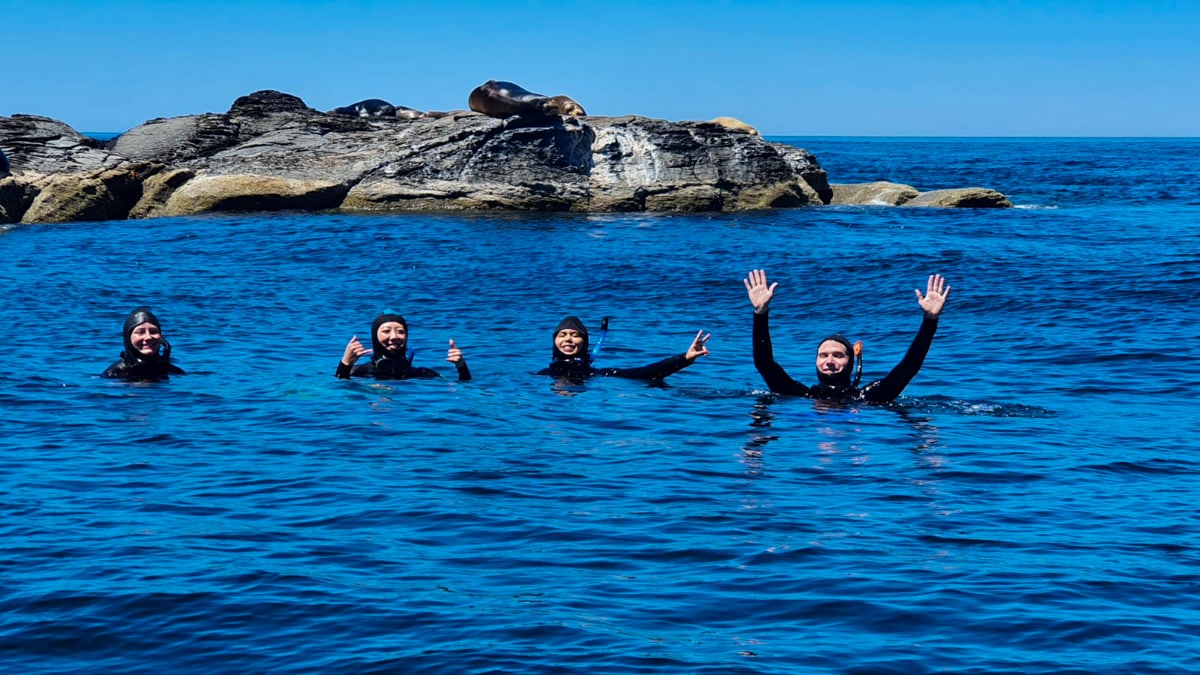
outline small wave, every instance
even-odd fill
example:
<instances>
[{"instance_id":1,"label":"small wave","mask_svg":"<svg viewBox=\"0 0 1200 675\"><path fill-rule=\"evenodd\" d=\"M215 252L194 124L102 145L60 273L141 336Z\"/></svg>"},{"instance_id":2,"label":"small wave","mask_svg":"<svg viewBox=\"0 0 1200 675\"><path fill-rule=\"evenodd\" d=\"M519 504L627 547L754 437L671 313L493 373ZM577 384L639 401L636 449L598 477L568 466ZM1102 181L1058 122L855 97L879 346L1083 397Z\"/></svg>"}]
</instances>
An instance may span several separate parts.
<instances>
[{"instance_id":1,"label":"small wave","mask_svg":"<svg viewBox=\"0 0 1200 675\"><path fill-rule=\"evenodd\" d=\"M1060 207L1056 205L1030 204L1016 204L1012 208L1023 210L1056 210Z\"/></svg>"},{"instance_id":2,"label":"small wave","mask_svg":"<svg viewBox=\"0 0 1200 675\"><path fill-rule=\"evenodd\" d=\"M937 412L1008 418L1048 418L1057 416L1055 411L1035 406L1022 404L983 402L949 399L931 399L906 400L902 403L894 406L905 411L929 414Z\"/></svg>"}]
</instances>

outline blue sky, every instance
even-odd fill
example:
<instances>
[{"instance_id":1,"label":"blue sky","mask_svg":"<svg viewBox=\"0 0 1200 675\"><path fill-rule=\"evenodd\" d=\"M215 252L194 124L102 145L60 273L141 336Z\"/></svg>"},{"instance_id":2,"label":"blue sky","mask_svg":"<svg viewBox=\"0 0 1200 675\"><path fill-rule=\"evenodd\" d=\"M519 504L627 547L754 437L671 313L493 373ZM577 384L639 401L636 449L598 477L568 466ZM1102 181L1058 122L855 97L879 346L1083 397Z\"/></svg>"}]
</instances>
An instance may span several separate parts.
<instances>
[{"instance_id":1,"label":"blue sky","mask_svg":"<svg viewBox=\"0 0 1200 675\"><path fill-rule=\"evenodd\" d=\"M0 39L7 55L0 91L0 115L31 113L60 119L81 131L123 131L152 118L225 111L237 97L260 89L281 89L322 110L372 97L428 111L466 108L469 90L488 79L510 80L541 94L570 94L595 115L637 114L672 120L700 120L728 114L753 124L766 135L1037 136L1200 136L1200 0L926 2L921 0L618 2L356 1L130 1L0 0Z\"/></svg>"}]
</instances>

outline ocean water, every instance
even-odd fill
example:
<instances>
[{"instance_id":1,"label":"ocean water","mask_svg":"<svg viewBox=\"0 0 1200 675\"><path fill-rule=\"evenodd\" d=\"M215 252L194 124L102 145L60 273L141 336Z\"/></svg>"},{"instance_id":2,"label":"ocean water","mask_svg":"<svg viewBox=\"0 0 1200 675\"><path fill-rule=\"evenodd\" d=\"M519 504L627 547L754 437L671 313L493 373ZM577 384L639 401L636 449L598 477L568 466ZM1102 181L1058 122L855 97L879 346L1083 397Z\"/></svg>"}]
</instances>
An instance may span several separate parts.
<instances>
[{"instance_id":1,"label":"ocean water","mask_svg":"<svg viewBox=\"0 0 1200 675\"><path fill-rule=\"evenodd\" d=\"M792 673L1194 672L1200 663L1200 329L1200 139L929 139L787 138L815 153L836 183L891 179L927 189L981 184L1005 192L1018 209L977 210L829 207L735 214L251 214L13 227L1 233L0 374L0 661L9 672ZM812 382L816 340L838 330L865 342L865 379L882 376L901 357L921 320L913 290L937 271L953 288L926 366L894 406L840 406L768 394L751 362L750 307L741 279L757 267L780 285L771 310L776 357L795 378ZM533 374L549 361L551 328L569 313L593 327L612 317L600 365L635 367L684 350L698 330L712 331L711 354L659 385L608 378L567 385ZM416 362L448 374L442 381L338 381L331 375L346 343L386 307L406 315ZM143 303L157 311L184 375L156 384L129 384L96 377L118 355L124 314ZM460 384L443 358L449 338L463 348L476 379Z\"/></svg>"}]
</instances>

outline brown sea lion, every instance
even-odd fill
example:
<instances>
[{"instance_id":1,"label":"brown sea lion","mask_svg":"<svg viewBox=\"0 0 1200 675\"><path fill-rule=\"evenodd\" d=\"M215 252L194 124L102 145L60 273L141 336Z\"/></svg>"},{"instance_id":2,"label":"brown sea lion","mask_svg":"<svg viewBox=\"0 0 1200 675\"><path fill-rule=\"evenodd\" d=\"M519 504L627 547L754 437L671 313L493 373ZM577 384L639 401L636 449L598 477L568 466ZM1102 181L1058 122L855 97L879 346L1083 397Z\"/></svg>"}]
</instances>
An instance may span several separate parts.
<instances>
[{"instance_id":1,"label":"brown sea lion","mask_svg":"<svg viewBox=\"0 0 1200 675\"><path fill-rule=\"evenodd\" d=\"M557 95L549 98L550 108L560 115L577 116L586 116L587 114L582 105L570 97L565 95Z\"/></svg>"},{"instance_id":2,"label":"brown sea lion","mask_svg":"<svg viewBox=\"0 0 1200 675\"><path fill-rule=\"evenodd\" d=\"M755 136L761 136L760 132L752 126L733 117L721 116L713 119L708 122L718 125L728 129L745 132Z\"/></svg>"},{"instance_id":3,"label":"brown sea lion","mask_svg":"<svg viewBox=\"0 0 1200 675\"><path fill-rule=\"evenodd\" d=\"M472 91L468 100L470 109L495 118L505 118L516 115L539 116L543 117L556 114L556 111L550 109L550 98L543 95L530 92L511 82L489 80Z\"/></svg>"}]
</instances>

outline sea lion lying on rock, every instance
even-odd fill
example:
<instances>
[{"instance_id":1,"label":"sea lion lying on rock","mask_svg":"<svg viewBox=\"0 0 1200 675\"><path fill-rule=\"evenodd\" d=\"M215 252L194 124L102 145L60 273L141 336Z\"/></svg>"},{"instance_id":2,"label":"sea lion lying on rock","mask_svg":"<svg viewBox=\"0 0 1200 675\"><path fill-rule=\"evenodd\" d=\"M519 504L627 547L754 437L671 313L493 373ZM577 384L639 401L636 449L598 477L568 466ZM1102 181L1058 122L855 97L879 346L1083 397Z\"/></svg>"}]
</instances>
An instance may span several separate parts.
<instances>
[{"instance_id":1,"label":"sea lion lying on rock","mask_svg":"<svg viewBox=\"0 0 1200 675\"><path fill-rule=\"evenodd\" d=\"M754 127L733 117L721 116L713 119L708 122L718 125L728 129L745 132L755 136L761 136L760 132Z\"/></svg>"},{"instance_id":2,"label":"sea lion lying on rock","mask_svg":"<svg viewBox=\"0 0 1200 675\"><path fill-rule=\"evenodd\" d=\"M397 118L404 119L416 119L424 117L425 113L422 111L403 106L394 106L394 113Z\"/></svg>"},{"instance_id":3,"label":"sea lion lying on rock","mask_svg":"<svg viewBox=\"0 0 1200 675\"><path fill-rule=\"evenodd\" d=\"M548 116L558 113L551 109L550 98L543 95L531 92L511 82L490 80L475 88L470 94L468 101L471 110L496 118L506 118L516 115L539 116Z\"/></svg>"},{"instance_id":4,"label":"sea lion lying on rock","mask_svg":"<svg viewBox=\"0 0 1200 675\"><path fill-rule=\"evenodd\" d=\"M427 111L422 114L422 118L429 119L439 119L449 117L458 117L470 115L475 115L480 114L475 112L463 110L453 110L451 111Z\"/></svg>"},{"instance_id":5,"label":"sea lion lying on rock","mask_svg":"<svg viewBox=\"0 0 1200 675\"><path fill-rule=\"evenodd\" d=\"M557 114L567 116L586 116L587 114L582 105L570 97L565 95L557 95L549 98L549 103L551 107Z\"/></svg>"},{"instance_id":6,"label":"sea lion lying on rock","mask_svg":"<svg viewBox=\"0 0 1200 675\"><path fill-rule=\"evenodd\" d=\"M330 114L364 117L387 117L396 116L397 112L395 107L386 101L381 99L367 99L350 105L335 108L329 111Z\"/></svg>"}]
</instances>

